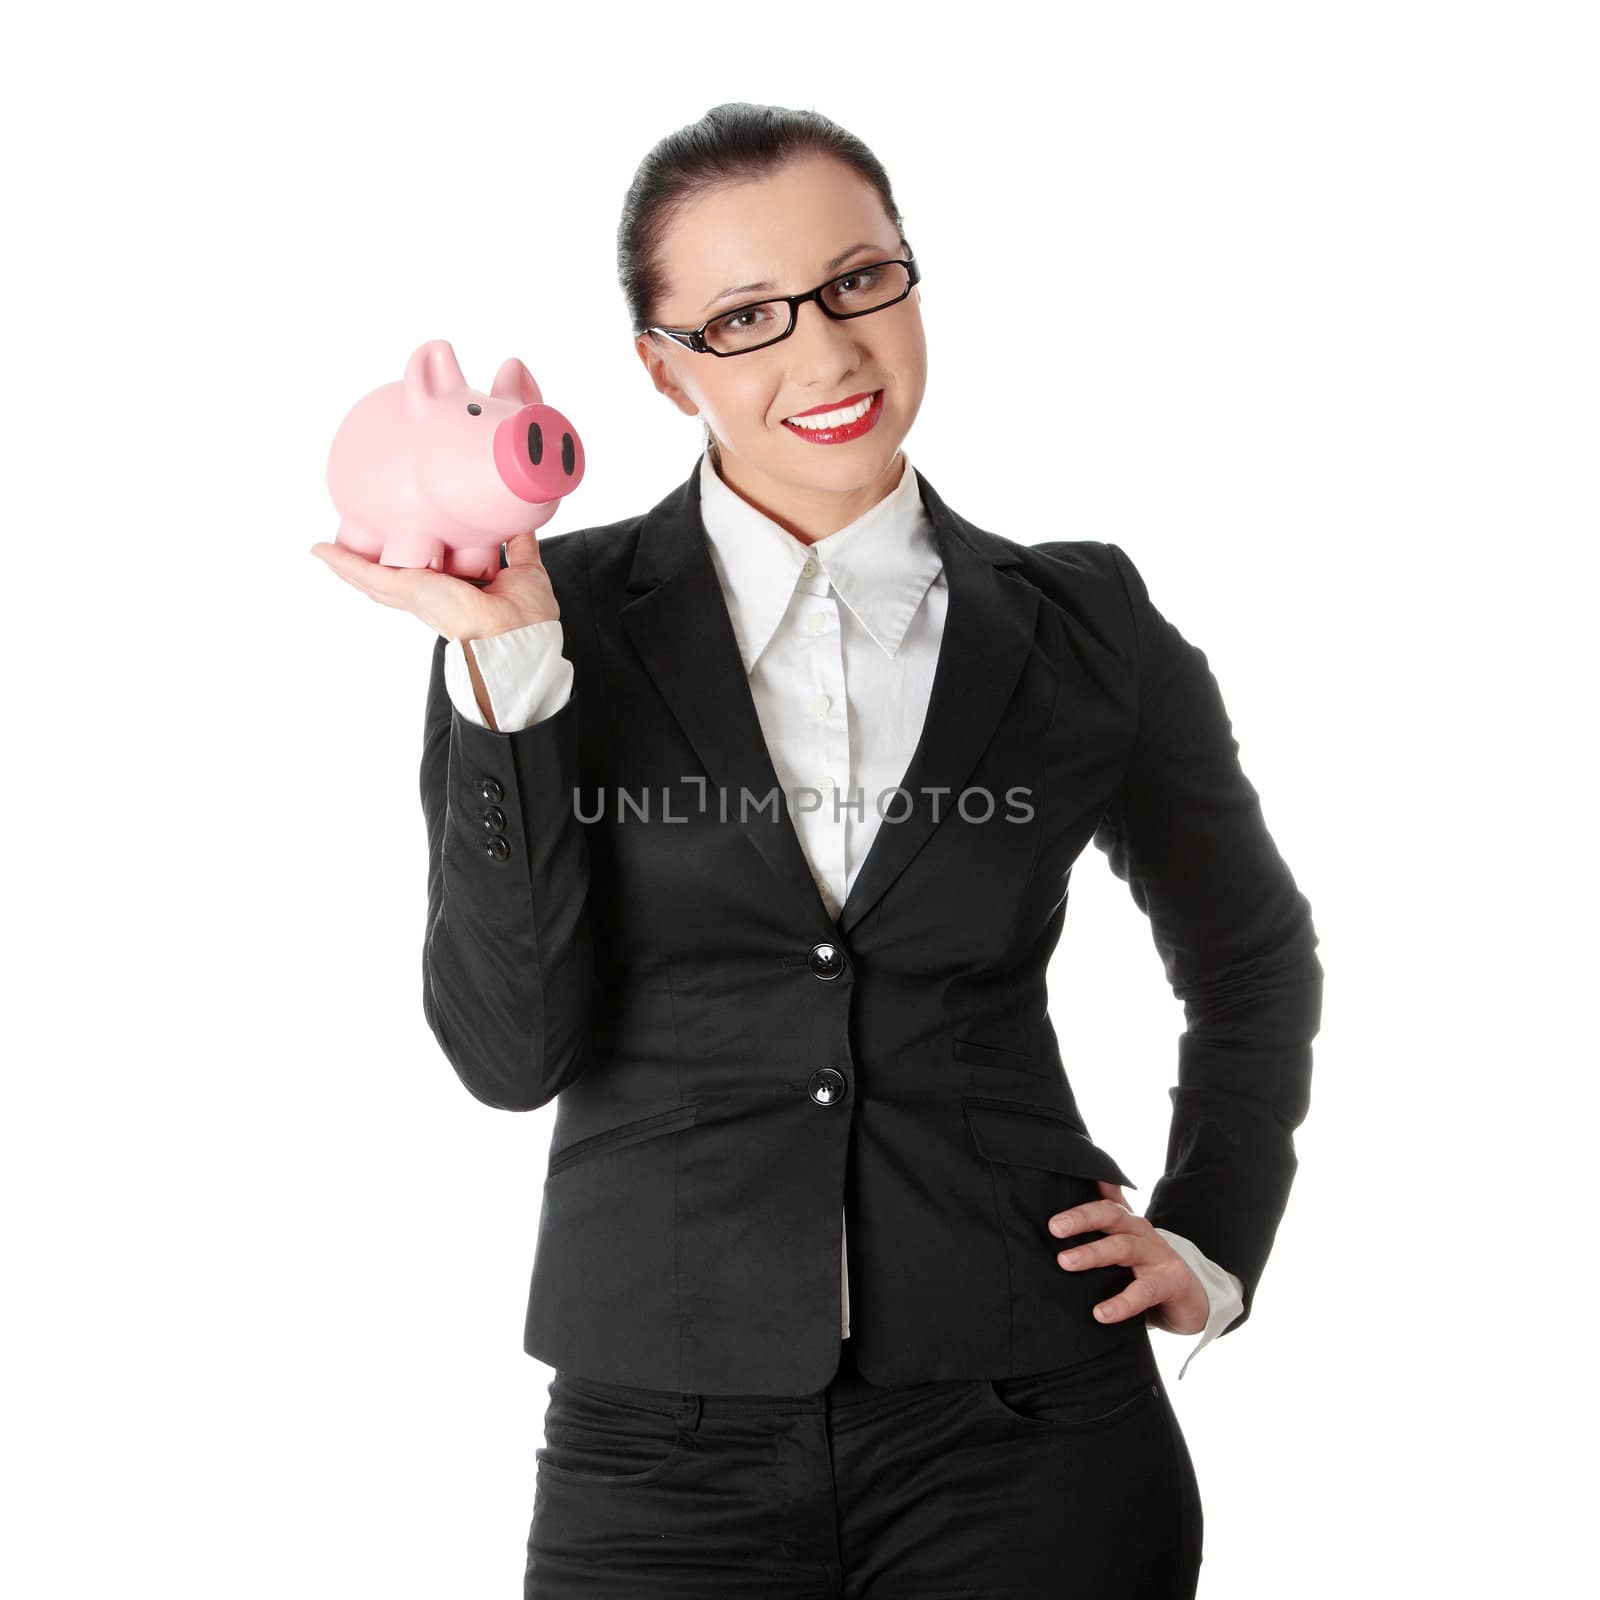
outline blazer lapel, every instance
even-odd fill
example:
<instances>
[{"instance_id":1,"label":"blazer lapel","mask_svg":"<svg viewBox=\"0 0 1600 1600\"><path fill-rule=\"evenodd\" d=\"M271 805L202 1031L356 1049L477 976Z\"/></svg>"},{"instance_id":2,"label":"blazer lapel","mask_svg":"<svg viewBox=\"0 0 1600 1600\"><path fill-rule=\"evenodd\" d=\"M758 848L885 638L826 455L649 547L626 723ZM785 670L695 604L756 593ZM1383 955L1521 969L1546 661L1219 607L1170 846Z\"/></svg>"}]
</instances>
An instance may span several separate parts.
<instances>
[{"instance_id":1,"label":"blazer lapel","mask_svg":"<svg viewBox=\"0 0 1600 1600\"><path fill-rule=\"evenodd\" d=\"M919 488L938 540L947 588L947 613L924 726L900 785L908 794L886 796L876 835L840 911L838 929L847 935L904 871L934 831L949 817L963 784L994 735L1032 646L1039 590L1005 575L1004 569L1020 564L1020 557L1001 540L971 524L948 508L925 476L918 471Z\"/></svg>"},{"instance_id":2,"label":"blazer lapel","mask_svg":"<svg viewBox=\"0 0 1600 1600\"><path fill-rule=\"evenodd\" d=\"M908 796L892 796L835 924L820 897L771 761L699 512L698 457L695 470L643 517L627 587L631 597L618 612L646 668L705 768L711 787L727 795L728 821L743 828L791 899L821 937L850 931L908 866L939 823L948 815L964 782L992 737L1031 647L1039 594L1033 586L1002 575L1020 559L1004 542L952 513L919 471L918 484L939 544L948 591L948 610L925 723L901 784ZM741 816L740 795L747 789L756 804L776 794L778 807Z\"/></svg>"},{"instance_id":3,"label":"blazer lapel","mask_svg":"<svg viewBox=\"0 0 1600 1600\"><path fill-rule=\"evenodd\" d=\"M819 894L771 760L700 515L697 469L644 516L627 585L632 598L618 612L645 667L704 766L709 782L707 803L718 808L724 795L728 821L741 827L820 939L836 936L837 930ZM751 798L747 807L740 802L746 790Z\"/></svg>"}]
</instances>

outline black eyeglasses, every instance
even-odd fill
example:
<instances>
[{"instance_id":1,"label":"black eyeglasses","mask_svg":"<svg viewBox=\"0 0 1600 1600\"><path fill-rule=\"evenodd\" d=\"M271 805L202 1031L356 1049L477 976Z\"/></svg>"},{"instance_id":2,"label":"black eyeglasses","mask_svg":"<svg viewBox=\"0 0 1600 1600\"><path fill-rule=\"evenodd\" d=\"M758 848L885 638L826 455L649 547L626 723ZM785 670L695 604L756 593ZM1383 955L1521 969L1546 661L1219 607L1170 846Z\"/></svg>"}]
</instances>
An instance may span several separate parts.
<instances>
[{"instance_id":1,"label":"black eyeglasses","mask_svg":"<svg viewBox=\"0 0 1600 1600\"><path fill-rule=\"evenodd\" d=\"M905 299L920 280L920 268L908 252L908 258L882 261L849 269L807 293L755 302L719 314L693 330L648 327L639 331L663 334L697 353L730 356L747 353L784 340L794 331L799 306L813 300L829 318L840 321L874 313Z\"/></svg>"}]
</instances>

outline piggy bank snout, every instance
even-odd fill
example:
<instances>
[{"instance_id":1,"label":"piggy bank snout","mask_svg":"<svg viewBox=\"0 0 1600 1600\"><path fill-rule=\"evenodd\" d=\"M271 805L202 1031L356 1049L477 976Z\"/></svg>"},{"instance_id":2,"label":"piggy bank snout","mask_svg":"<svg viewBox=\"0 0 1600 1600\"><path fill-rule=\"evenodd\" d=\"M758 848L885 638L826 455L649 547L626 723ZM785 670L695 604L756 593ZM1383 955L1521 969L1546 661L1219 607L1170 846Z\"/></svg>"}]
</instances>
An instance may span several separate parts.
<instances>
[{"instance_id":1,"label":"piggy bank snout","mask_svg":"<svg viewBox=\"0 0 1600 1600\"><path fill-rule=\"evenodd\" d=\"M531 503L547 503L561 498L577 487L584 473L584 453L580 437L570 421L556 409L542 404L529 404L506 418L497 427L494 439L495 464L503 481L517 497Z\"/></svg>"}]
</instances>

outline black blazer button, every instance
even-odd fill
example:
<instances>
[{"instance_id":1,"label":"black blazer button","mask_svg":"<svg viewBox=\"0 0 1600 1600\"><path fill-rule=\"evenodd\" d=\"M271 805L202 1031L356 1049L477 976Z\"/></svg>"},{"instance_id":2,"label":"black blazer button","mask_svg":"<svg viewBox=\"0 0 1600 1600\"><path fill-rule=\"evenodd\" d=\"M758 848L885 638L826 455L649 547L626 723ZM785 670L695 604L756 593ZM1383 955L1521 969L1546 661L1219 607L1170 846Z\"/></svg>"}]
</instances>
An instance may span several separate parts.
<instances>
[{"instance_id":1,"label":"black blazer button","mask_svg":"<svg viewBox=\"0 0 1600 1600\"><path fill-rule=\"evenodd\" d=\"M497 807L492 806L480 812L480 822L485 834L491 834L503 832L506 826L506 818L504 812Z\"/></svg>"},{"instance_id":2,"label":"black blazer button","mask_svg":"<svg viewBox=\"0 0 1600 1600\"><path fill-rule=\"evenodd\" d=\"M497 833L489 836L485 842L485 848L490 857L498 861L504 861L509 857L510 847L504 836Z\"/></svg>"},{"instance_id":3,"label":"black blazer button","mask_svg":"<svg viewBox=\"0 0 1600 1600\"><path fill-rule=\"evenodd\" d=\"M492 804L499 802L503 797L503 788L497 780L490 776L485 776L479 781L478 792L482 799Z\"/></svg>"},{"instance_id":4,"label":"black blazer button","mask_svg":"<svg viewBox=\"0 0 1600 1600\"><path fill-rule=\"evenodd\" d=\"M811 948L809 955L809 966L814 975L821 979L833 979L841 975L845 967L845 956L838 946L830 943L819 943Z\"/></svg>"},{"instance_id":5,"label":"black blazer button","mask_svg":"<svg viewBox=\"0 0 1600 1600\"><path fill-rule=\"evenodd\" d=\"M809 1082L809 1092L812 1099L820 1104L832 1104L843 1098L845 1090L845 1080L842 1074L832 1067L823 1067L814 1072Z\"/></svg>"}]
</instances>

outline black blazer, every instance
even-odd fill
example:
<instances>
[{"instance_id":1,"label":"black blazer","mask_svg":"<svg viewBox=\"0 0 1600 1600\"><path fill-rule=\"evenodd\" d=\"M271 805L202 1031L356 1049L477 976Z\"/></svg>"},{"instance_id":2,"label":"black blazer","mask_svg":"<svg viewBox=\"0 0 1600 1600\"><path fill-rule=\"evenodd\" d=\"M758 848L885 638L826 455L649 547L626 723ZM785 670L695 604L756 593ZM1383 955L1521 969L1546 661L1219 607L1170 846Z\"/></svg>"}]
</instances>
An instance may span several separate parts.
<instances>
[{"instance_id":1,"label":"black blazer","mask_svg":"<svg viewBox=\"0 0 1600 1600\"><path fill-rule=\"evenodd\" d=\"M1092 838L1146 913L1171 986L1186 1003L1166 1167L1146 1211L1243 1279L1246 1318L1297 1168L1291 1133L1305 1116L1323 978L1309 906L1271 840L1206 657L1159 614L1125 552L1096 540L1021 545L952 512L918 472L946 569L948 616L921 741L836 921L827 914L783 801L700 520L697 469L644 515L539 541L560 607L574 693L558 713L520 732L491 732L457 715L443 684L444 637L435 644L420 777L430 850L423 1010L443 1052L475 1097L509 1111L556 1103L523 1345L548 1366L606 1381L685 1392L803 1394L825 1386L839 1363L841 1206L848 1217L853 1352L865 1376L882 1385L1006 1376L1059 1366L1141 1332L1140 1319L1102 1326L1090 1307L1133 1281L1130 1268L1061 1271L1047 1217L1096 1196L1096 1177L1133 1185L1079 1115L1047 1010L1046 967L1062 927L1072 866Z\"/></svg>"}]
</instances>

